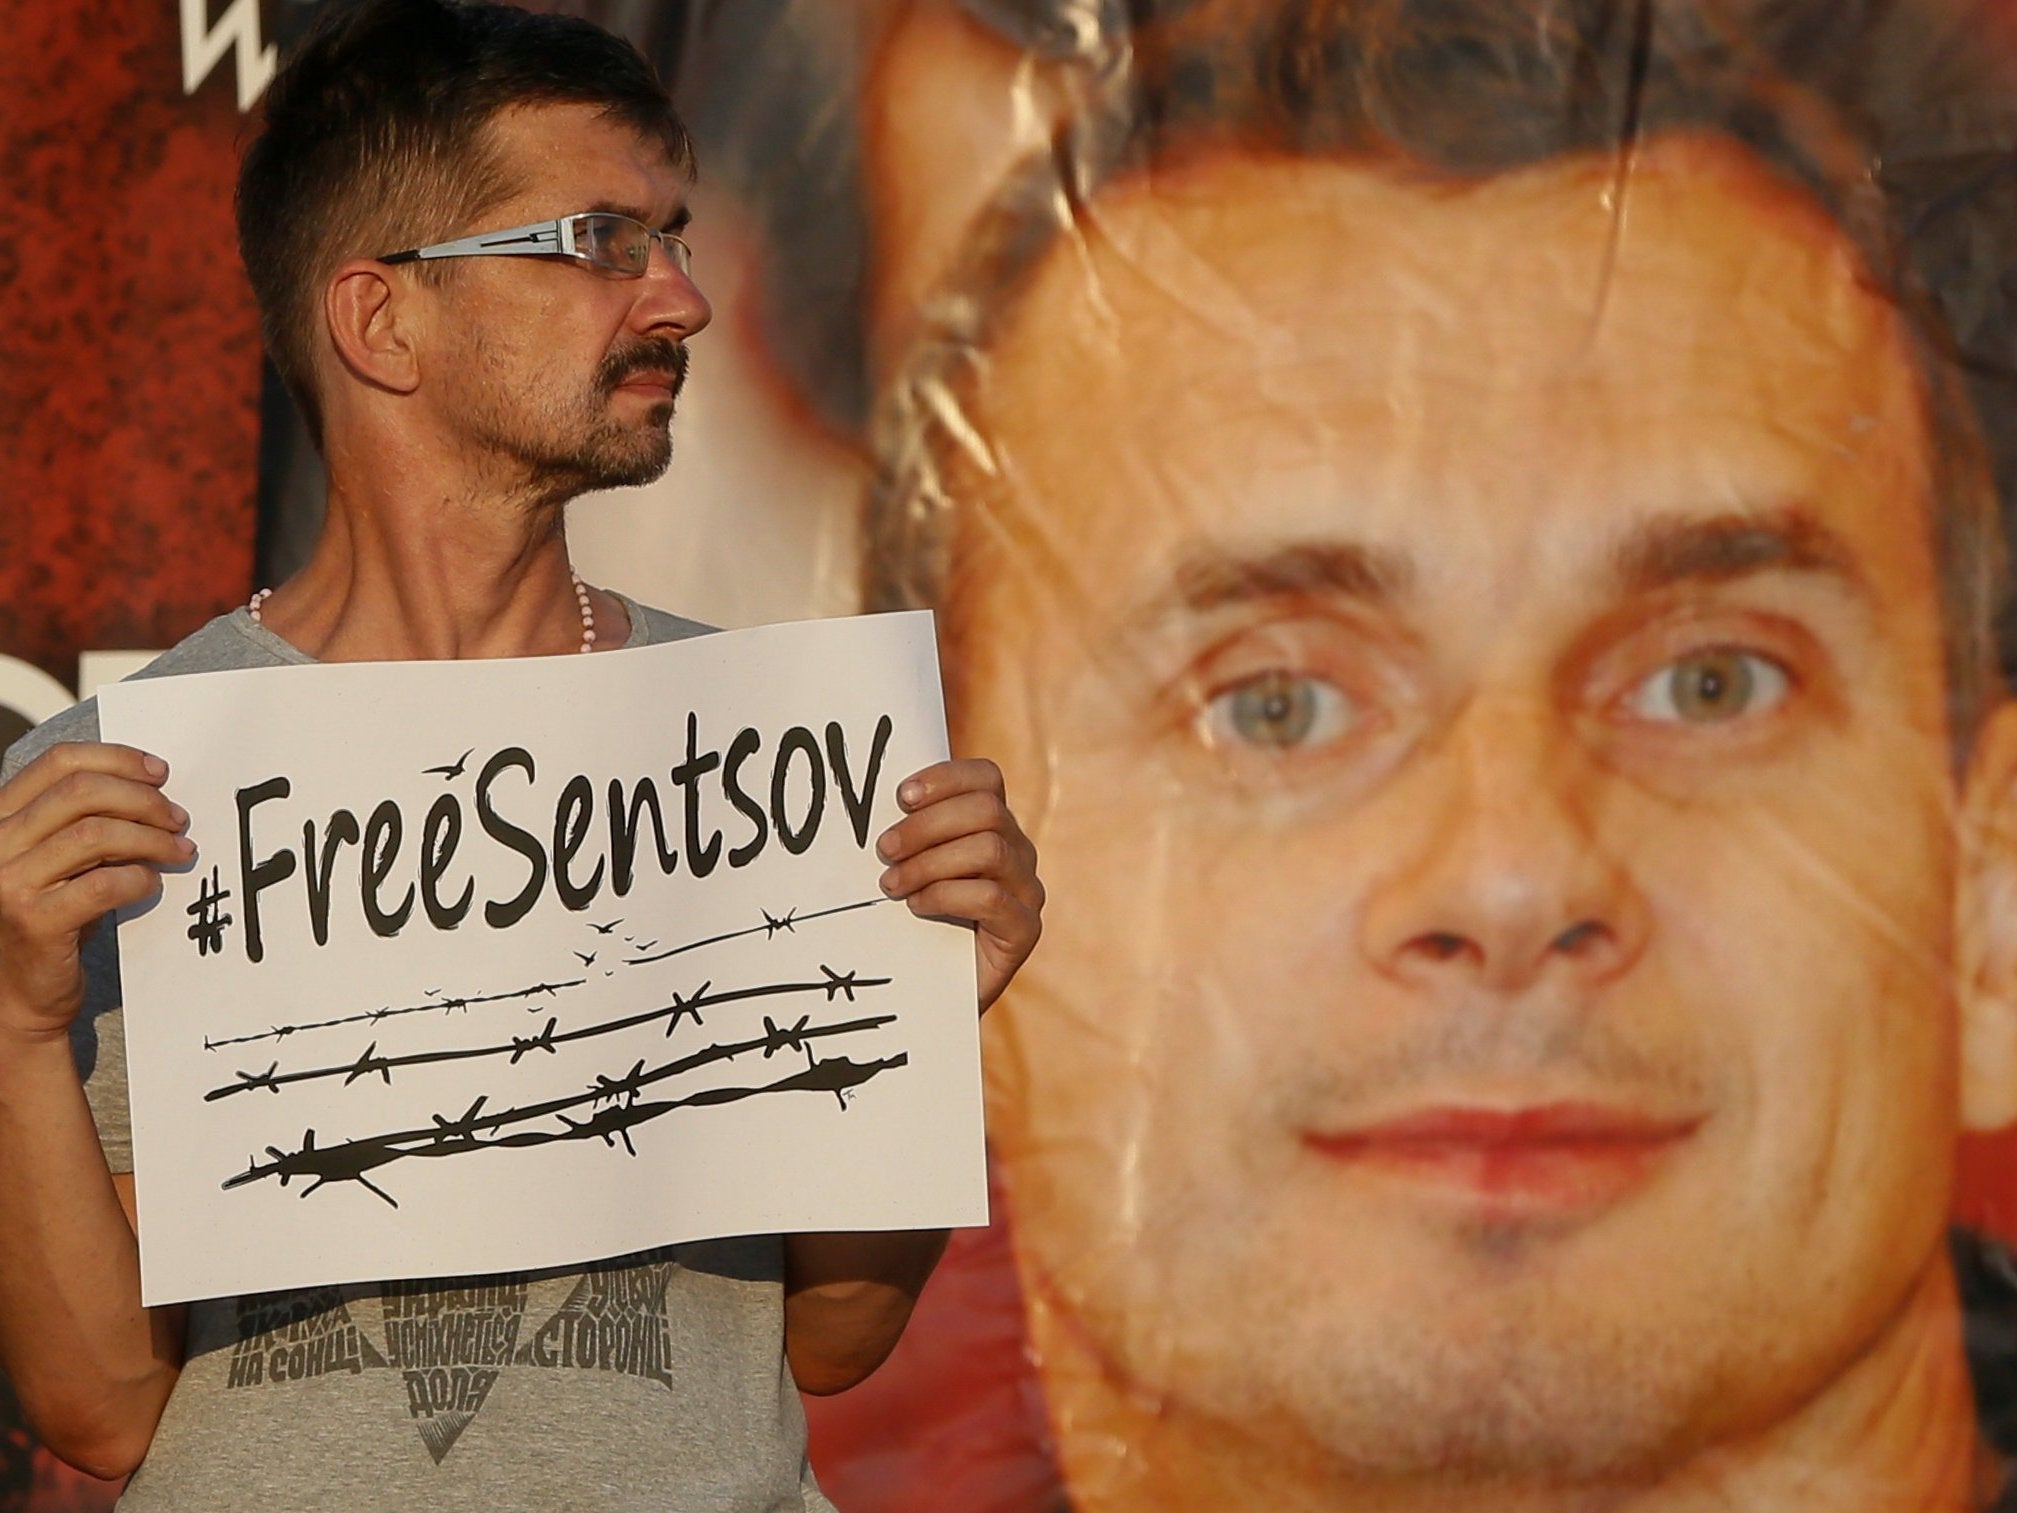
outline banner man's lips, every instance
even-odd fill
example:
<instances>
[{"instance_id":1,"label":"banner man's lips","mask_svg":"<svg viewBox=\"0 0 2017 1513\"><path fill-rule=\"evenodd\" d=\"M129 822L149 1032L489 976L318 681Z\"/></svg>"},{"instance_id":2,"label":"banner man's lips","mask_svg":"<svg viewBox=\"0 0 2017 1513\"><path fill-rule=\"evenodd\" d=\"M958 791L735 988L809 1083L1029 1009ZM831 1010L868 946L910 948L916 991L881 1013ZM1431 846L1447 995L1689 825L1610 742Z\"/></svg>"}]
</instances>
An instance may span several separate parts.
<instances>
[{"instance_id":1,"label":"banner man's lips","mask_svg":"<svg viewBox=\"0 0 2017 1513\"><path fill-rule=\"evenodd\" d=\"M1349 1167L1375 1172L1524 1214L1563 1214L1613 1203L1647 1179L1661 1158L1688 1141L1704 1122L1701 1115L1676 1115L1620 1104L1591 1101L1563 1101L1502 1108L1457 1104L1422 1107L1362 1125L1304 1132L1302 1142L1309 1151Z\"/></svg>"}]
</instances>

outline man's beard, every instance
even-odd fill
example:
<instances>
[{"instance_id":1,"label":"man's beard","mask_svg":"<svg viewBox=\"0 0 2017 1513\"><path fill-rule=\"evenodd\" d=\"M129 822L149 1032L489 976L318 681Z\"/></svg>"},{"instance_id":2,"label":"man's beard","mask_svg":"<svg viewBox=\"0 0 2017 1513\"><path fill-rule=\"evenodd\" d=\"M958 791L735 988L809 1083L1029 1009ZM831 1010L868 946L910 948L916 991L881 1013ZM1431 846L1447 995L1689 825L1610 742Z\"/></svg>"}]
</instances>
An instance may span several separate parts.
<instances>
[{"instance_id":1,"label":"man's beard","mask_svg":"<svg viewBox=\"0 0 2017 1513\"><path fill-rule=\"evenodd\" d=\"M654 481L665 472L671 458L670 422L687 375L689 358L684 344L665 338L648 338L611 352L596 371L594 388L600 402L605 406L624 382L636 374L670 373L670 392L662 405L653 405L646 424L638 430L619 427L604 418L583 443L577 460L583 472L594 476L589 488L629 487Z\"/></svg>"},{"instance_id":2,"label":"man's beard","mask_svg":"<svg viewBox=\"0 0 2017 1513\"><path fill-rule=\"evenodd\" d=\"M657 480L668 468L672 450L669 425L690 364L685 344L654 336L612 350L597 369L579 406L569 406L573 414L552 416L545 437L510 448L529 467L531 489L545 501L559 503L591 490L635 486ZM657 373L670 374L670 393L664 401L652 406L642 421L621 424L612 417L609 406L619 387L633 375Z\"/></svg>"}]
</instances>

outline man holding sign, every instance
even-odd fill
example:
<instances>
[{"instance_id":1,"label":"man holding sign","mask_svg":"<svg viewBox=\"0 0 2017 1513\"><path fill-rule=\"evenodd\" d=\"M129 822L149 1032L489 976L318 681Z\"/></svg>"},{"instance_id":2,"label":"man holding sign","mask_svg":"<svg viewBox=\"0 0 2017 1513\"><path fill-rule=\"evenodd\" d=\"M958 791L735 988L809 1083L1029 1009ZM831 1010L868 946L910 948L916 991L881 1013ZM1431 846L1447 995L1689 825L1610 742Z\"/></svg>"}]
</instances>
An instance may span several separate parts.
<instances>
[{"instance_id":1,"label":"man holding sign","mask_svg":"<svg viewBox=\"0 0 2017 1513\"><path fill-rule=\"evenodd\" d=\"M620 1506L824 1508L804 1458L804 1428L792 1388L836 1392L870 1372L893 1345L943 1242L942 1233L802 1234L681 1246L575 1270L275 1293L150 1310L141 1305L117 972L106 911L143 901L195 854L166 764L146 752L102 743L89 705L51 723L8 754L0 806L0 1354L37 1429L60 1455L106 1477L134 1469L127 1507ZM327 663L563 655L676 641L704 630L575 578L561 528L565 502L587 489L639 483L663 472L688 340L710 317L679 238L691 165L686 137L649 68L625 45L579 21L419 0L337 6L275 81L240 183L240 236L273 356L322 445L331 482L325 534L301 575L199 631L156 665L158 674ZM1043 890L992 763L957 760L920 770L898 789L907 817L874 840L885 892L920 914L975 922L981 1004L990 1003L1036 943ZM642 1084L634 1071L579 1126L613 1144ZM483 1128L475 1112L442 1126L444 1149ZM391 1084L388 1057L367 1055L352 1072ZM511 1053L552 1051L553 1023Z\"/></svg>"}]
</instances>

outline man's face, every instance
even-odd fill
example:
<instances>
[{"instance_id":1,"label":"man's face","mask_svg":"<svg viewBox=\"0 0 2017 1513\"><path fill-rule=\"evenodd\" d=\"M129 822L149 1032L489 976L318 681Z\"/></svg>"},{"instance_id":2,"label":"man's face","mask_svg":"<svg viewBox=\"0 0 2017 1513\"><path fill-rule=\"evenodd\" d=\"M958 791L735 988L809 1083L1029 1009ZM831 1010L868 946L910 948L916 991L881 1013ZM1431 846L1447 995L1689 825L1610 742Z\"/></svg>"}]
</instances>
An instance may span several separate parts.
<instances>
[{"instance_id":1,"label":"man's face","mask_svg":"<svg viewBox=\"0 0 2017 1513\"><path fill-rule=\"evenodd\" d=\"M641 484L662 474L670 460L669 420L688 365L684 341L707 323L710 308L693 282L656 249L647 274L634 280L565 259L495 257L457 260L441 293L441 340L428 378L442 422L458 430L473 453L498 460L542 493L569 497L586 489ZM556 105L507 110L490 125L492 144L519 192L458 235L594 209L616 210L657 229L674 225L685 203L686 178L657 145L584 105Z\"/></svg>"},{"instance_id":2,"label":"man's face","mask_svg":"<svg viewBox=\"0 0 2017 1513\"><path fill-rule=\"evenodd\" d=\"M1426 187L1352 164L1207 157L1102 195L1088 237L1052 254L997 350L976 422L1005 472L964 523L950 633L962 650L962 743L1000 757L1046 861L1048 938L990 1028L995 1116L1027 1282L1135 1395L1369 1469L1631 1476L1780 1420L1867 1349L1931 1266L1942 1236L1958 1094L1948 946L1956 858L1922 419L1906 337L1826 218L1728 146L1675 139L1647 151L1623 185L1608 164L1560 161L1470 188Z\"/></svg>"}]
</instances>

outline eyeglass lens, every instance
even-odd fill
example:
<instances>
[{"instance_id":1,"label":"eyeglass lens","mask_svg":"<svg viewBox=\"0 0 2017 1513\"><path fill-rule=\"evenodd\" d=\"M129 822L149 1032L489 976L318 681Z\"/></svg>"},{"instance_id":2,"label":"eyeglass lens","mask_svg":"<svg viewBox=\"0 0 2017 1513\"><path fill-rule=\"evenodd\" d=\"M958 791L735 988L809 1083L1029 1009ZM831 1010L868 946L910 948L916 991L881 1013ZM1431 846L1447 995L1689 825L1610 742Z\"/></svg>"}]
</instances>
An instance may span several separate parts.
<instances>
[{"instance_id":1,"label":"eyeglass lens","mask_svg":"<svg viewBox=\"0 0 2017 1513\"><path fill-rule=\"evenodd\" d=\"M575 248L597 264L631 276L641 276L648 270L652 242L660 241L674 265L683 274L690 272L690 254L683 240L670 233L657 233L631 218L611 213L593 212L577 217L573 228Z\"/></svg>"}]
</instances>

